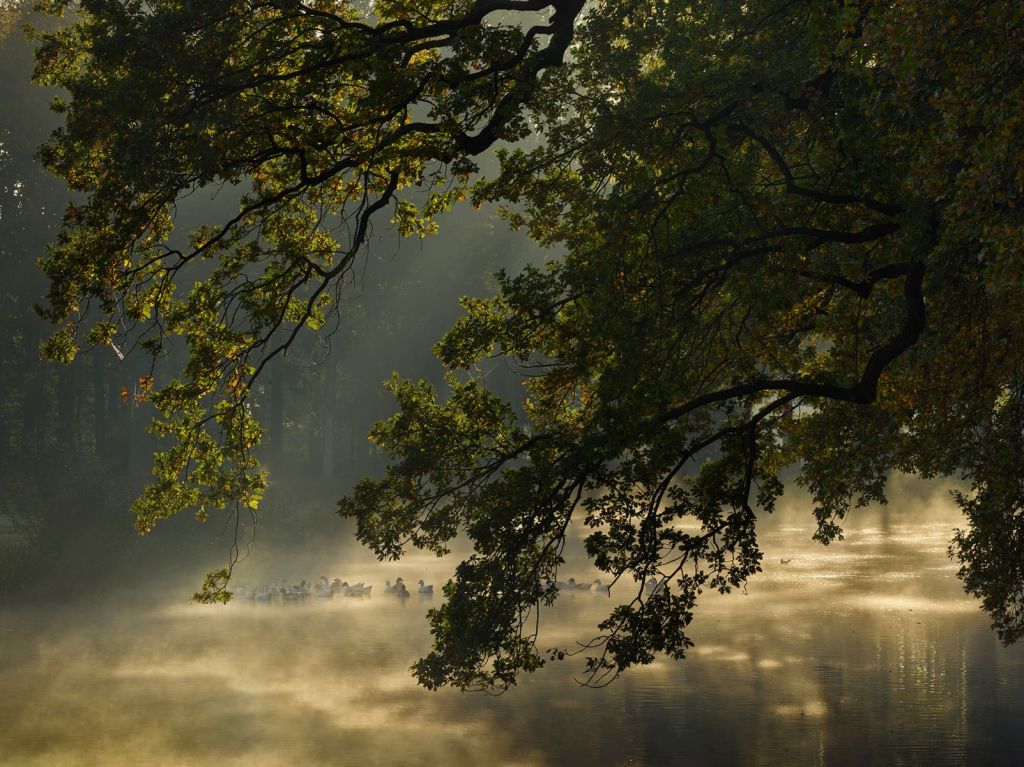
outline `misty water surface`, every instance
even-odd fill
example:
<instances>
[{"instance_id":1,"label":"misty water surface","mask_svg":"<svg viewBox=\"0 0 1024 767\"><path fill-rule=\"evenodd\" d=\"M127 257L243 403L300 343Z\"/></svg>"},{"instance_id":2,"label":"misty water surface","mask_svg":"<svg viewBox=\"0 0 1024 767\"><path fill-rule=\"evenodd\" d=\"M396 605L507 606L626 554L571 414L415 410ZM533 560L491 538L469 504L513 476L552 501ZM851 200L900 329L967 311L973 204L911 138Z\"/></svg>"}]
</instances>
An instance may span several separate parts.
<instances>
[{"instance_id":1,"label":"misty water surface","mask_svg":"<svg viewBox=\"0 0 1024 767\"><path fill-rule=\"evenodd\" d=\"M925 520L901 511L863 513L844 542L824 548L810 542L810 521L790 516L764 532L765 572L751 583L748 594L708 597L699 608L690 658L631 671L604 690L581 689L572 680L578 661L553 664L502 697L425 691L412 681L407 668L429 645L423 614L432 601L415 595L404 602L388 595L277 605L242 603L207 608L188 605L186 587L131 582L102 600L56 608L43 604L0 612L0 765L515 765L1024 764L1024 647L1002 648L976 604L964 595L945 551L957 515L948 504ZM293 553L267 565L295 579L318 577L317 566L349 580L366 579L382 592L384 578L437 579L446 563L420 557L384 567L355 549L334 561L303 562ZM586 636L608 607L608 597L581 593L564 596L544 617L544 642L563 643ZM597 575L576 559L563 572L580 580Z\"/></svg>"}]
</instances>

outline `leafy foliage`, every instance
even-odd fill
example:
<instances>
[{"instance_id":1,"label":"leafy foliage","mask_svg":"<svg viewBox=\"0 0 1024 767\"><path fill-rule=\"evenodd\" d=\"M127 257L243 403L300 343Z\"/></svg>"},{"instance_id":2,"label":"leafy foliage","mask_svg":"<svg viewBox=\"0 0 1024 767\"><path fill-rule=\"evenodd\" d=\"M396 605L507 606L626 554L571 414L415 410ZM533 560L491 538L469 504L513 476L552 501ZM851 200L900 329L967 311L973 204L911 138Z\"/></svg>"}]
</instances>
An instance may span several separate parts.
<instances>
[{"instance_id":1,"label":"leafy foliage","mask_svg":"<svg viewBox=\"0 0 1024 767\"><path fill-rule=\"evenodd\" d=\"M247 404L262 366L330 312L378 212L387 207L400 232L421 236L433 231L432 217L463 196L503 205L508 220L560 254L547 265L500 276L497 296L464 300L465 313L434 349L451 372L444 394L421 382L391 380L400 410L371 434L393 459L383 479L365 480L339 505L378 556L395 559L409 544L442 554L461 532L475 545L431 615L435 648L413 668L426 686L504 688L545 661L537 642L536 612L550 601L570 524L587 526L587 552L633 599L615 608L588 649L588 680L598 684L660 652L683 658L694 609L703 591L740 588L760 567L755 508L771 511L783 488L778 473L792 465L814 498L820 541L834 540L850 507L883 500L890 471L966 477L975 489L960 499L971 526L953 541L967 589L981 597L1006 642L1024 632L1020 497L1022 340L1020 288L1024 8L1015 3L762 0L691 5L630 0L512 0L377 2L372 21L344 1L119 2L83 0L78 22L41 38L37 77L67 90L66 126L42 151L47 164L87 197L68 209L63 233L44 264L52 285L47 316L59 326L49 353L67 359L77 338L108 342L112 322L146 338L155 352L166 335L184 335L191 351L184 379L153 388L158 432L175 441L157 460L157 480L136 507L140 530L183 508L258 502L264 481L250 451L260 438ZM170 245L177 199L217 183L242 195L238 215L191 235L188 248ZM502 355L524 375L521 409L489 393L476 364L490 355ZM499 145L500 173L481 179L473 158ZM207 585L221 589L229 573L213 573Z\"/></svg>"}]
</instances>

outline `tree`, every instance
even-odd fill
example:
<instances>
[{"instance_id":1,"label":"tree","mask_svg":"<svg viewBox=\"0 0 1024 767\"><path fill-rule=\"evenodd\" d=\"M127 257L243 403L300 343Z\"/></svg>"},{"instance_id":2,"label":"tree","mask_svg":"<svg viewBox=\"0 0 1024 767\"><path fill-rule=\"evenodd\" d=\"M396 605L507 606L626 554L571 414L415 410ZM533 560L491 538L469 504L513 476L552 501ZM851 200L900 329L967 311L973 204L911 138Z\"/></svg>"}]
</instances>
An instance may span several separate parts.
<instances>
[{"instance_id":1,"label":"tree","mask_svg":"<svg viewBox=\"0 0 1024 767\"><path fill-rule=\"evenodd\" d=\"M81 0L75 22L40 38L37 79L66 89L65 125L42 150L43 160L85 198L69 206L62 233L43 265L52 283L46 314L58 327L46 351L68 361L81 343L140 345L157 357L171 336L184 336L191 354L183 376L152 386L156 433L173 441L156 459L156 480L135 506L140 532L181 509L257 504L264 481L251 451L261 434L247 407L255 379L303 331L324 323L381 214L407 235L430 234L433 216L465 196L503 205L507 218L555 253L548 264L500 276L497 296L464 300L465 314L434 349L451 372L442 394L424 382L391 380L400 409L371 435L393 458L383 479L362 481L339 509L358 521L358 537L383 558L398 558L409 544L441 553L463 531L475 545L430 616L435 647L413 668L423 685L503 688L544 662L534 622L556 575L570 523L588 526L587 553L633 598L613 610L588 648L588 680L598 684L659 652L683 658L694 608L703 591L734 589L760 569L755 508L771 512L789 466L814 498L819 540L834 540L850 507L882 500L889 472L961 476L972 488L958 497L968 521L952 543L966 588L982 600L1004 642L1024 633L1024 346L1021 342L1021 224L1024 7L1017 3L760 0L690 4L627 0L381 0L367 14L353 3L333 0ZM241 211L181 239L172 233L177 199L218 185L241 195ZM491 354L505 357L524 377L521 410L490 392L476 365ZM229 570L210 574L201 598L224 596ZM483 179L475 158L496 149L501 171Z\"/></svg>"}]
</instances>

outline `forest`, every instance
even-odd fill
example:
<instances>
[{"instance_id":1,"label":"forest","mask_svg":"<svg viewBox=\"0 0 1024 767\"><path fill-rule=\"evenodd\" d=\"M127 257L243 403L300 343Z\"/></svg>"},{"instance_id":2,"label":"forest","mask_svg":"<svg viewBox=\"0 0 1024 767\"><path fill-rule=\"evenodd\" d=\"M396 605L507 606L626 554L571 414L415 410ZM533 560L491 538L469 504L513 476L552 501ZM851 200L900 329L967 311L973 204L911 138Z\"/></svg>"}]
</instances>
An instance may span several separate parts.
<instances>
[{"instance_id":1,"label":"forest","mask_svg":"<svg viewBox=\"0 0 1024 767\"><path fill-rule=\"evenodd\" d=\"M70 366L56 365L40 357L39 346L53 331L36 311L48 288L37 263L59 229L70 191L35 160L39 147L59 122L49 108L51 94L31 83L33 45L21 32L30 3L3 9L2 21L3 104L11 105L0 136L0 277L3 326L0 349L0 592L6 600L32 597L56 575L74 574L70 594L98 588L112 563L144 556L128 510L151 476L152 454L160 444L146 429L155 412L139 388L149 366L131 346L95 349ZM458 298L466 292L484 293L499 267L523 261L523 247L500 223L468 218L454 220L457 231L449 242L424 241L414 259L397 259L398 235L383 233L361 276L366 280L346 296L344 321L329 338L303 338L301 347L279 362L260 390L260 418L268 431L259 457L283 486L268 499L267 535L291 539L324 520L303 506L282 501L297 494L321 511L334 504L346 484L383 467L383 457L365 437L374 421L389 415L392 401L381 384L396 368L441 378L430 347L458 314ZM185 209L183 227L199 226L212 201L219 214L230 215L238 196L225 200L204 199ZM207 540L182 527L165 531L175 558L192 556L187 547L206 546ZM431 288L432 307L420 296L425 282L436 279L442 284ZM184 347L164 363L168 369L184 361ZM224 559L234 539L221 539Z\"/></svg>"}]
</instances>

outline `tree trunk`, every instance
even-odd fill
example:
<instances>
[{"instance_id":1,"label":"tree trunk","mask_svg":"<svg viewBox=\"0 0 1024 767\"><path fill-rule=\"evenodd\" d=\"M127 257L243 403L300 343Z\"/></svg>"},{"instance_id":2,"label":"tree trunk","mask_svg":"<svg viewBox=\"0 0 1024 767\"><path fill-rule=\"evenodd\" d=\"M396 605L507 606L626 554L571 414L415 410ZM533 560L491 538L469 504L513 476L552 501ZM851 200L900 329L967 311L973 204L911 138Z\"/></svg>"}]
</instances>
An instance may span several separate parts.
<instances>
[{"instance_id":1,"label":"tree trunk","mask_svg":"<svg viewBox=\"0 0 1024 767\"><path fill-rule=\"evenodd\" d=\"M45 417L51 406L48 388L45 381L47 372L37 359L26 359L25 364L26 377L24 383L21 403L22 429L20 450L22 454L33 456L41 454L45 443L45 432L49 419Z\"/></svg>"},{"instance_id":2,"label":"tree trunk","mask_svg":"<svg viewBox=\"0 0 1024 767\"><path fill-rule=\"evenodd\" d=\"M92 353L93 383L93 427L94 447L96 456L100 458L105 457L107 448L106 411L106 364L100 349Z\"/></svg>"},{"instance_id":3,"label":"tree trunk","mask_svg":"<svg viewBox=\"0 0 1024 767\"><path fill-rule=\"evenodd\" d=\"M7 366L0 359L0 473L5 468L9 451L9 437L7 420L5 414L7 405L6 398L11 389L9 382L4 374Z\"/></svg>"},{"instance_id":4,"label":"tree trunk","mask_svg":"<svg viewBox=\"0 0 1024 767\"><path fill-rule=\"evenodd\" d=\"M78 389L76 384L77 370L69 366L63 366L58 373L58 394L57 398L58 418L56 437L58 447L66 450L69 456L74 457L77 453L77 445L78 441L76 416L76 404Z\"/></svg>"},{"instance_id":5,"label":"tree trunk","mask_svg":"<svg viewBox=\"0 0 1024 767\"><path fill-rule=\"evenodd\" d=\"M272 464L279 467L283 459L284 452L283 447L283 414L285 394L284 387L284 375L282 366L279 361L271 373L270 390L270 404L269 425L270 447L270 460Z\"/></svg>"},{"instance_id":6,"label":"tree trunk","mask_svg":"<svg viewBox=\"0 0 1024 767\"><path fill-rule=\"evenodd\" d=\"M335 428L335 383L336 361L328 358L324 374L321 423L322 435L322 453L321 476L326 479L333 476L335 460L334 454Z\"/></svg>"}]
</instances>

